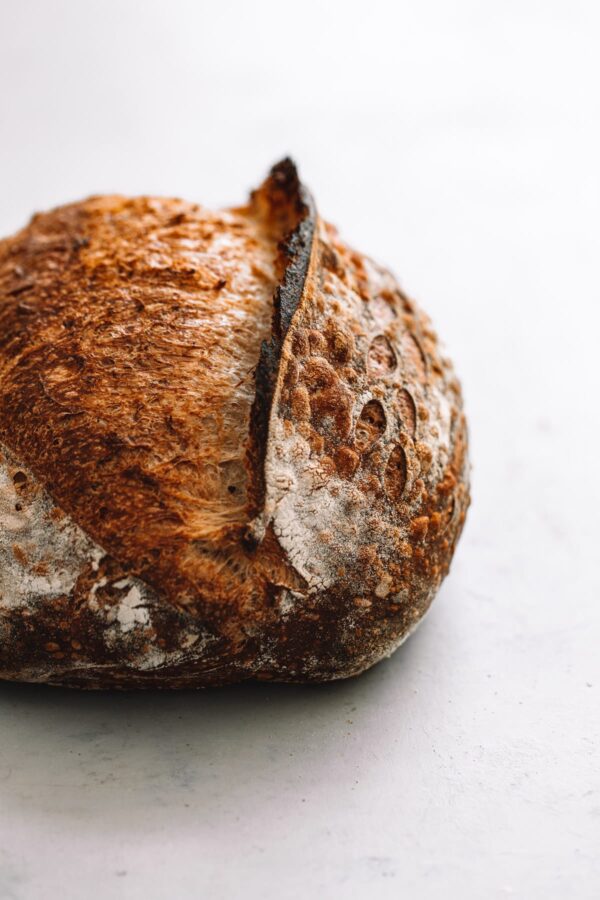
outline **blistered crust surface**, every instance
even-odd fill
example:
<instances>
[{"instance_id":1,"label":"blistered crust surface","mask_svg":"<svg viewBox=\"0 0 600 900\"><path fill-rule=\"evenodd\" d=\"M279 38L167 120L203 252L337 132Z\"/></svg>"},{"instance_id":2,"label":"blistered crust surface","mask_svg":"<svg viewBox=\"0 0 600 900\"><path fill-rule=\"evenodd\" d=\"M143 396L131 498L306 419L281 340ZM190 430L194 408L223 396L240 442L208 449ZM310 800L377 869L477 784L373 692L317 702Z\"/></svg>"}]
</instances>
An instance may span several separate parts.
<instances>
[{"instance_id":1,"label":"blistered crust surface","mask_svg":"<svg viewBox=\"0 0 600 900\"><path fill-rule=\"evenodd\" d=\"M442 354L429 320L400 289L390 273L345 247L332 229L322 225L303 301L294 319L283 353L278 391L273 407L265 466L267 490L264 511L252 524L256 534L271 530L304 585L299 590L282 592L280 606L282 621L289 623L282 646L295 646L300 620L312 633L317 652L305 655L300 663L281 661L290 675L333 672L355 665L357 671L392 651L422 618L448 569L469 501L465 425L460 388L449 362Z\"/></svg>"}]
</instances>

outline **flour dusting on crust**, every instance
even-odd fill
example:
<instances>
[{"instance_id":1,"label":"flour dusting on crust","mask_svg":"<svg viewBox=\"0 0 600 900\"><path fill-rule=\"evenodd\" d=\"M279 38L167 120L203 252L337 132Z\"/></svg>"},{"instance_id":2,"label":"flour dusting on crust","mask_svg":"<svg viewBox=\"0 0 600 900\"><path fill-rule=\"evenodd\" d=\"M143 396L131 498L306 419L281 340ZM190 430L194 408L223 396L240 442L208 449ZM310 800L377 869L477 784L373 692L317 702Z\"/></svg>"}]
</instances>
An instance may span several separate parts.
<instances>
[{"instance_id":1,"label":"flour dusting on crust","mask_svg":"<svg viewBox=\"0 0 600 900\"><path fill-rule=\"evenodd\" d=\"M344 244L319 215L291 160L282 160L244 207L214 213L192 204L164 198L94 198L36 216L26 229L0 243L0 610L0 677L85 687L198 687L256 678L284 681L326 681L357 674L392 652L420 623L448 570L470 501L467 435L460 386L428 320L389 272Z\"/></svg>"},{"instance_id":2,"label":"flour dusting on crust","mask_svg":"<svg viewBox=\"0 0 600 900\"><path fill-rule=\"evenodd\" d=\"M155 591L140 578L124 574L100 547L57 506L29 468L21 463L7 447L0 443L0 675L11 676L4 660L13 648L15 631L22 631L23 624L34 623L33 643L38 642L38 661L20 673L25 680L42 681L81 677L90 681L107 676L106 670L128 669L146 673L199 660L215 639L194 622L179 623L170 636L177 643L174 649L168 648L158 632L160 613L174 614ZM85 632L73 631L73 625L83 621L93 625L103 649L98 652L97 639L93 643L93 659L88 658L91 648L86 646ZM52 633L45 633L44 622Z\"/></svg>"}]
</instances>

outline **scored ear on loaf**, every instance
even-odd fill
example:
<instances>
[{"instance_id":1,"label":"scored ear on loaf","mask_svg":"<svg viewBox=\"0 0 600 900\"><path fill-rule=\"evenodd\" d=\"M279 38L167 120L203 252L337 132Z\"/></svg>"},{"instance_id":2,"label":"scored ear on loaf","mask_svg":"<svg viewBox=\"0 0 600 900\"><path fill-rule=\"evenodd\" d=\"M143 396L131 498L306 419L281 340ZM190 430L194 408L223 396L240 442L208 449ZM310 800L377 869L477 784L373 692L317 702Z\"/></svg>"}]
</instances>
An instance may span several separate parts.
<instances>
[{"instance_id":1,"label":"scored ear on loaf","mask_svg":"<svg viewBox=\"0 0 600 900\"><path fill-rule=\"evenodd\" d=\"M253 678L286 681L323 681L355 675L391 653L422 619L448 569L469 501L466 427L459 384L428 320L385 269L346 246L331 226L321 220L291 161L283 160L243 207L216 212L176 199L96 197L35 216L24 230L0 243L0 678L88 688L209 686Z\"/></svg>"}]
</instances>

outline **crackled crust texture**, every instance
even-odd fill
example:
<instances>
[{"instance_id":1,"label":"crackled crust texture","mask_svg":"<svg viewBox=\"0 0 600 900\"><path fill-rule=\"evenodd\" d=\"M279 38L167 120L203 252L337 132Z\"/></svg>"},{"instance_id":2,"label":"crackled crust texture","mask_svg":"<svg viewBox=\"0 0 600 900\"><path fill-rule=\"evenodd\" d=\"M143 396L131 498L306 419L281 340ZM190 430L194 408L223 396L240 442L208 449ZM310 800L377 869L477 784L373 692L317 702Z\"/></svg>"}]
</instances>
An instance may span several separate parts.
<instances>
[{"instance_id":1,"label":"crackled crust texture","mask_svg":"<svg viewBox=\"0 0 600 900\"><path fill-rule=\"evenodd\" d=\"M320 220L290 161L277 165L246 207L215 213L174 199L97 197L35 217L26 229L0 244L0 676L83 686L200 686L244 679L324 680L356 674L391 652L421 620L447 571L469 502L466 432L459 385L429 323L388 272L345 246L332 228Z\"/></svg>"}]
</instances>

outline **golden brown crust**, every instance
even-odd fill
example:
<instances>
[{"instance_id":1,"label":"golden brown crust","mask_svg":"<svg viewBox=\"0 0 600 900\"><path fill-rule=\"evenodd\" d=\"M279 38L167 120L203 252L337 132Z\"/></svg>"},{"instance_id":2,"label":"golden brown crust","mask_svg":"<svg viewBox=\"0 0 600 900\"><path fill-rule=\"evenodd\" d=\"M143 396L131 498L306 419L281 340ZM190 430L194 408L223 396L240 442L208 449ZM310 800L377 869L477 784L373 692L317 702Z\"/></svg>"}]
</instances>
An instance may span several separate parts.
<instances>
[{"instance_id":1,"label":"golden brown crust","mask_svg":"<svg viewBox=\"0 0 600 900\"><path fill-rule=\"evenodd\" d=\"M104 592L130 577L149 591L148 616L139 614L126 642L106 648L94 632L95 606L79 631L71 626L97 592L82 570L64 596L30 603L38 624L23 637L15 612L0 611L8 638L0 652L0 673L19 678L19 659L30 676L60 683L173 686L218 683L251 676L289 680L319 680L357 673L391 651L423 616L448 567L468 503L466 433L459 387L426 319L384 270L349 249L318 218L291 162L280 163L246 207L216 214L178 200L96 198L36 217L23 232L0 244L0 441L50 494L56 507L100 551ZM46 669L40 661L43 646L62 646L62 636L47 637L59 604L70 642L80 645L74 661L46 653ZM161 642L175 653L154 666L143 666L144 646L153 654ZM175 655L191 629L204 637L195 650ZM117 587L104 603L123 603Z\"/></svg>"},{"instance_id":2,"label":"golden brown crust","mask_svg":"<svg viewBox=\"0 0 600 900\"><path fill-rule=\"evenodd\" d=\"M0 433L51 489L56 500L94 539L141 574L172 587L175 574L180 594L196 590L192 542L218 544L222 534L245 522L246 489L244 464L250 407L254 397L254 372L261 342L270 332L270 303L275 284L275 241L246 210L216 215L176 200L97 198L35 218L28 229L3 245L0 269L4 299L0 312Z\"/></svg>"}]
</instances>

